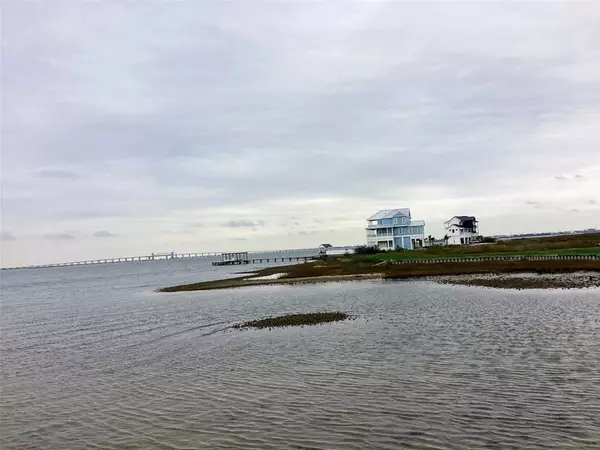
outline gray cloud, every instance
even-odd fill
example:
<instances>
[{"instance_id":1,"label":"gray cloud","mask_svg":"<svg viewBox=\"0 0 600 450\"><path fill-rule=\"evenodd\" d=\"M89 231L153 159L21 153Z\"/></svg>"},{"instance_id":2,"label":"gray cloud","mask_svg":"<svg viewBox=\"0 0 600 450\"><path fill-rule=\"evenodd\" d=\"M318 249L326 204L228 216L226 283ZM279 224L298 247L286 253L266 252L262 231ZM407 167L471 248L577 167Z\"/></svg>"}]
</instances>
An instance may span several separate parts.
<instances>
[{"instance_id":1,"label":"gray cloud","mask_svg":"<svg viewBox=\"0 0 600 450\"><path fill-rule=\"evenodd\" d=\"M0 232L0 241L7 242L16 240L16 237L9 231L4 230Z\"/></svg>"},{"instance_id":2,"label":"gray cloud","mask_svg":"<svg viewBox=\"0 0 600 450\"><path fill-rule=\"evenodd\" d=\"M543 206L542 203L541 203L537 201L526 201L525 204L533 207L533 209L542 209Z\"/></svg>"},{"instance_id":3,"label":"gray cloud","mask_svg":"<svg viewBox=\"0 0 600 450\"><path fill-rule=\"evenodd\" d=\"M95 232L94 231L93 237L98 238L110 238L115 237L117 236L113 233L109 231L105 230L99 230Z\"/></svg>"},{"instance_id":4,"label":"gray cloud","mask_svg":"<svg viewBox=\"0 0 600 450\"><path fill-rule=\"evenodd\" d=\"M554 177L557 180L561 180L575 179L580 180L585 178L584 175L578 173L572 176L559 175Z\"/></svg>"},{"instance_id":5,"label":"gray cloud","mask_svg":"<svg viewBox=\"0 0 600 450\"><path fill-rule=\"evenodd\" d=\"M311 235L319 234L318 233L318 231L314 230L309 231L301 230L302 231L298 231L297 234L306 236Z\"/></svg>"},{"instance_id":6,"label":"gray cloud","mask_svg":"<svg viewBox=\"0 0 600 450\"><path fill-rule=\"evenodd\" d=\"M242 219L240 220L231 220L222 224L222 226L230 228L253 228L264 227L264 221L254 221Z\"/></svg>"},{"instance_id":7,"label":"gray cloud","mask_svg":"<svg viewBox=\"0 0 600 450\"><path fill-rule=\"evenodd\" d=\"M51 234L46 234L43 236L45 239L52 240L60 240L65 241L74 240L76 239L74 235L67 233L49 233Z\"/></svg>"},{"instance_id":8,"label":"gray cloud","mask_svg":"<svg viewBox=\"0 0 600 450\"><path fill-rule=\"evenodd\" d=\"M597 204L597 201L593 199L592 199L588 201L588 204L593 205Z\"/></svg>"}]
</instances>

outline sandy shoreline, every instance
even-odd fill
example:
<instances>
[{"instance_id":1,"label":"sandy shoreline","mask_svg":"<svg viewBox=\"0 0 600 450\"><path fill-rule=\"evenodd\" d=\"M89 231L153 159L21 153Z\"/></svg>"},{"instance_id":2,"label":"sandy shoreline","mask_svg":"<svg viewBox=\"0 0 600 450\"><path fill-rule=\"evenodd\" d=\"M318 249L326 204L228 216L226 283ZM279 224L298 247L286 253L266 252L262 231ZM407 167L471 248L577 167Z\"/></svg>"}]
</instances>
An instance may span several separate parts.
<instances>
[{"instance_id":1,"label":"sandy shoreline","mask_svg":"<svg viewBox=\"0 0 600 450\"><path fill-rule=\"evenodd\" d=\"M188 285L168 287L158 290L164 292L173 292L197 290L210 290L254 286L283 285L310 284L345 281L353 281L373 279L383 279L383 274L353 274L351 275L331 275L307 277L291 278L263 279L250 279L256 276L252 274L250 278L235 278L219 280L202 283L197 283L194 288L186 288Z\"/></svg>"}]
</instances>

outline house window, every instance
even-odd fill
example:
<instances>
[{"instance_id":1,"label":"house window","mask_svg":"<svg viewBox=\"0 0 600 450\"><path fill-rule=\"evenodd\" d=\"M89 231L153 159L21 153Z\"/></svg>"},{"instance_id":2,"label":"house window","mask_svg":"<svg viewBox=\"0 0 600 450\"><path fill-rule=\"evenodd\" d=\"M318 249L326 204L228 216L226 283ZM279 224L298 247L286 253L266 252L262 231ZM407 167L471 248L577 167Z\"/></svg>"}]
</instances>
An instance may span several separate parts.
<instances>
[{"instance_id":1,"label":"house window","mask_svg":"<svg viewBox=\"0 0 600 450\"><path fill-rule=\"evenodd\" d=\"M398 218L393 218L393 224L397 224L398 222Z\"/></svg>"}]
</instances>

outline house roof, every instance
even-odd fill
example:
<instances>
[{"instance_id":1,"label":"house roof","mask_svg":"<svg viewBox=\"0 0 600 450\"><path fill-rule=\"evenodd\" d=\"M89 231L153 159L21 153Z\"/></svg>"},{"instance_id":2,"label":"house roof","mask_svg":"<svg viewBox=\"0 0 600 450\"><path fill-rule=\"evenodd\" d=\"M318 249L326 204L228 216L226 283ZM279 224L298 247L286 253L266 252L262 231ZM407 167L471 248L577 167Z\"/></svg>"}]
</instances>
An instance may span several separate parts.
<instances>
[{"instance_id":1,"label":"house roof","mask_svg":"<svg viewBox=\"0 0 600 450\"><path fill-rule=\"evenodd\" d=\"M458 226L461 226L463 222L468 221L476 221L476 217L472 216L453 216L452 218L445 222L446 224L455 218L459 219L460 223Z\"/></svg>"},{"instance_id":2,"label":"house roof","mask_svg":"<svg viewBox=\"0 0 600 450\"><path fill-rule=\"evenodd\" d=\"M421 220L416 220L414 221L410 221L408 225L409 226L425 226L425 221Z\"/></svg>"},{"instance_id":3,"label":"house roof","mask_svg":"<svg viewBox=\"0 0 600 450\"><path fill-rule=\"evenodd\" d=\"M410 208L401 208L399 209L393 209L381 210L366 220L376 220L392 218L398 216L398 215L410 217Z\"/></svg>"},{"instance_id":4,"label":"house roof","mask_svg":"<svg viewBox=\"0 0 600 450\"><path fill-rule=\"evenodd\" d=\"M332 248L332 245L330 244L321 244L320 247L328 248Z\"/></svg>"}]
</instances>

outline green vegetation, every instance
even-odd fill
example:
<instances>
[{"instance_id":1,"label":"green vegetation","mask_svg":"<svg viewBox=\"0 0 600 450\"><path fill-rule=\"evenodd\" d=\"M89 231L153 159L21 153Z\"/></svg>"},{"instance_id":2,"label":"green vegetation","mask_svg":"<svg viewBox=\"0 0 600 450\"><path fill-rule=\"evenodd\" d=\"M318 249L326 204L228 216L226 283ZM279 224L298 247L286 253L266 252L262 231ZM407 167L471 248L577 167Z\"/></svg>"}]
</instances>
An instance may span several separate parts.
<instances>
[{"instance_id":1,"label":"green vegetation","mask_svg":"<svg viewBox=\"0 0 600 450\"><path fill-rule=\"evenodd\" d=\"M348 314L337 311L335 312L321 312L302 314L292 314L261 319L234 325L234 328L260 328L258 329L268 328L294 326L315 325L323 323L346 320L350 317Z\"/></svg>"},{"instance_id":2,"label":"green vegetation","mask_svg":"<svg viewBox=\"0 0 600 450\"><path fill-rule=\"evenodd\" d=\"M355 260L383 261L390 260L444 258L464 258L480 256L492 257L497 256L538 255L571 254L600 254L600 233L569 236L557 236L533 239L519 239L466 246L435 246L414 250L403 250L374 253L370 247L368 251L359 252L351 257Z\"/></svg>"},{"instance_id":3,"label":"green vegetation","mask_svg":"<svg viewBox=\"0 0 600 450\"><path fill-rule=\"evenodd\" d=\"M449 258L456 258L487 257L541 255L571 255L594 254L600 254L600 247L556 249L540 250L508 251L500 251L487 253L485 252L473 252L468 248L459 247L463 252L455 252L449 251L445 253L439 252L434 252L427 249L396 251L392 251L366 255L353 255L352 258L356 260L367 260L374 261L397 260L424 259Z\"/></svg>"},{"instance_id":4,"label":"green vegetation","mask_svg":"<svg viewBox=\"0 0 600 450\"><path fill-rule=\"evenodd\" d=\"M381 253L381 251L375 246L360 245L355 248L355 254L360 255L371 255L379 253Z\"/></svg>"}]
</instances>

